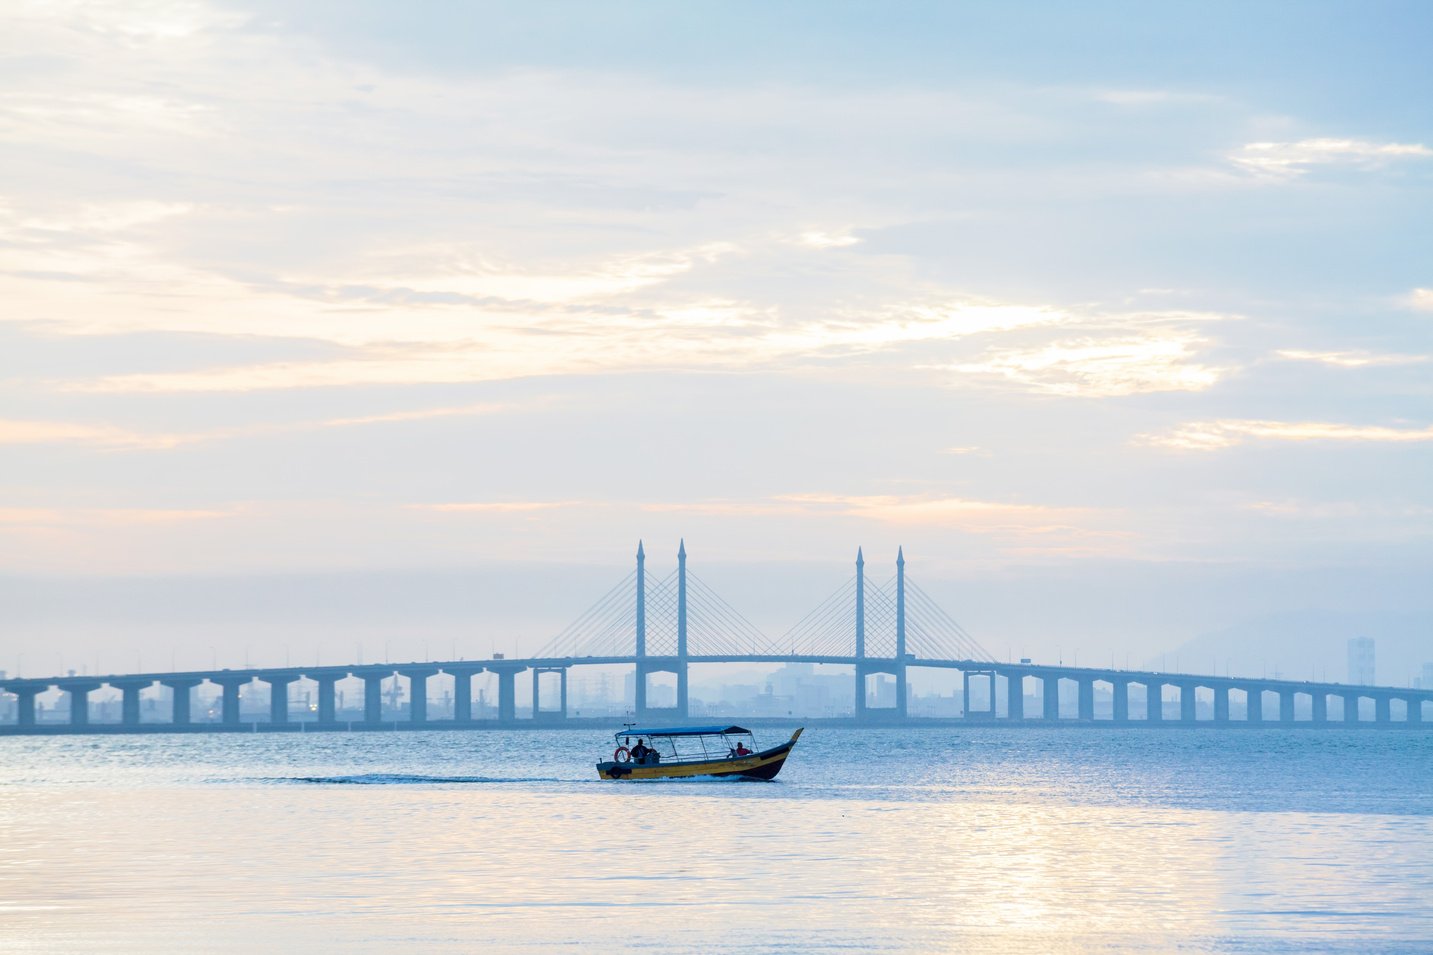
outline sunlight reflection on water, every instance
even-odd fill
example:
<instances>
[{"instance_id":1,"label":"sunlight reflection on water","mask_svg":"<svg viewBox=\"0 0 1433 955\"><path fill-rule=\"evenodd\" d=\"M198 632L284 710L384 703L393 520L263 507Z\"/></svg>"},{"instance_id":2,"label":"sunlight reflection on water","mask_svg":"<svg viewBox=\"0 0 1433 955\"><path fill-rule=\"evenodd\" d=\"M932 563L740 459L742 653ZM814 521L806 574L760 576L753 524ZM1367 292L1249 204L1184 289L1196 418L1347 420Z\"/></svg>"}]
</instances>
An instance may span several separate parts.
<instances>
[{"instance_id":1,"label":"sunlight reflection on water","mask_svg":"<svg viewBox=\"0 0 1433 955\"><path fill-rule=\"evenodd\" d=\"M1197 951L1416 950L1433 936L1433 733L1031 730L808 731L786 771L773 783L694 780L649 784L599 782L592 767L606 740L600 731L2 739L0 745L0 927L10 951L243 951L307 945L323 951L637 949L672 951L1193 950Z\"/></svg>"}]
</instances>

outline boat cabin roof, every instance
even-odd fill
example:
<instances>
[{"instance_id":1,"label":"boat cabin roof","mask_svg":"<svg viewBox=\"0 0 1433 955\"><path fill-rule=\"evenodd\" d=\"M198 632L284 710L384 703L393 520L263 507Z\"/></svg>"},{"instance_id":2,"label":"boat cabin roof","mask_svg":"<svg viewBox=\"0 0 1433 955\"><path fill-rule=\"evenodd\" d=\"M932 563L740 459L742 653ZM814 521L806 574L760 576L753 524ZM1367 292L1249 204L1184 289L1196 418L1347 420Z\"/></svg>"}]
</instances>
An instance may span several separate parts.
<instances>
[{"instance_id":1,"label":"boat cabin roof","mask_svg":"<svg viewBox=\"0 0 1433 955\"><path fill-rule=\"evenodd\" d=\"M627 729L614 734L615 738L636 736L643 737L683 737L742 734L751 736L751 731L742 727L733 725L721 725L717 726L662 728L639 728Z\"/></svg>"}]
</instances>

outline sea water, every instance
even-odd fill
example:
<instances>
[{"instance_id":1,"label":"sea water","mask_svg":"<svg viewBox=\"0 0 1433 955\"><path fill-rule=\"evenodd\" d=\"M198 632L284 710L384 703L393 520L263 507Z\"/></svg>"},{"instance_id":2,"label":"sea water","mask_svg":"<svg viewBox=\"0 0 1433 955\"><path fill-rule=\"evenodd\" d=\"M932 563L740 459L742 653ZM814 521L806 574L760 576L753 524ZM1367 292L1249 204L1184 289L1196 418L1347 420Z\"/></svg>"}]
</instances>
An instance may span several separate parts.
<instances>
[{"instance_id":1,"label":"sea water","mask_svg":"<svg viewBox=\"0 0 1433 955\"><path fill-rule=\"evenodd\" d=\"M1257 729L933 728L897 731L812 727L776 781L687 780L645 783L598 781L593 764L612 750L610 730L31 737L0 738L0 950L7 952L384 952L571 951L746 952L1433 951L1433 732ZM760 731L763 746L786 739L789 728Z\"/></svg>"}]
</instances>

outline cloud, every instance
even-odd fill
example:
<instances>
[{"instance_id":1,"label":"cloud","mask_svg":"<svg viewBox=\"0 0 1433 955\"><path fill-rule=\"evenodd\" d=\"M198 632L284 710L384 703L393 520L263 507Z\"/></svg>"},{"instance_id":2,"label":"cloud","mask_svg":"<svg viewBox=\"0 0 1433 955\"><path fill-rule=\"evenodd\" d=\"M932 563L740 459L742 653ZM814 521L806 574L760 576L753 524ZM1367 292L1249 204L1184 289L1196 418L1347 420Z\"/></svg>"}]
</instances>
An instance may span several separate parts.
<instances>
[{"instance_id":1,"label":"cloud","mask_svg":"<svg viewBox=\"0 0 1433 955\"><path fill-rule=\"evenodd\" d=\"M743 302L708 299L658 305L636 310L572 310L532 314L524 322L519 315L474 317L463 309L427 309L416 314L394 307L334 321L333 334L374 341L351 348L351 355L335 359L199 369L191 371L116 375L52 385L61 390L96 393L143 393L252 392L281 389L428 383L465 383L573 373L586 374L660 369L747 370L900 351L910 346L951 344L979 336L1087 321L1075 313L1049 306L961 299L888 305L873 313L849 312L807 320L783 320L780 311ZM385 339L397 334L415 339L401 344ZM310 333L321 331L311 324L302 329Z\"/></svg>"},{"instance_id":2,"label":"cloud","mask_svg":"<svg viewBox=\"0 0 1433 955\"><path fill-rule=\"evenodd\" d=\"M1372 518L1388 521L1424 521L1433 516L1433 507L1380 501L1314 501L1287 499L1253 501L1244 505L1244 509L1277 518L1304 520L1337 521L1367 521Z\"/></svg>"},{"instance_id":3,"label":"cloud","mask_svg":"<svg viewBox=\"0 0 1433 955\"><path fill-rule=\"evenodd\" d=\"M1416 310L1433 312L1433 288L1415 288L1405 299L1407 306Z\"/></svg>"},{"instance_id":4,"label":"cloud","mask_svg":"<svg viewBox=\"0 0 1433 955\"><path fill-rule=\"evenodd\" d=\"M573 508L590 508L596 505L590 501L571 500L573 501L505 501L453 502L426 504L413 504L405 505L406 509L431 511L443 513L524 513Z\"/></svg>"},{"instance_id":5,"label":"cloud","mask_svg":"<svg viewBox=\"0 0 1433 955\"><path fill-rule=\"evenodd\" d=\"M979 360L951 364L950 370L966 375L1004 379L1037 392L1074 397L1113 397L1163 391L1202 391L1211 388L1228 370L1200 363L1195 359L1205 340L1193 334L1157 331L1135 336L1089 337L1059 341L1032 349L994 350Z\"/></svg>"},{"instance_id":6,"label":"cloud","mask_svg":"<svg viewBox=\"0 0 1433 955\"><path fill-rule=\"evenodd\" d=\"M1351 442L1403 444L1433 442L1433 426L1422 428L1405 428L1320 422L1286 422L1266 420L1226 419L1185 424L1166 432L1141 435L1138 440L1146 444L1174 449L1203 451L1224 449L1251 441L1282 442Z\"/></svg>"},{"instance_id":7,"label":"cloud","mask_svg":"<svg viewBox=\"0 0 1433 955\"><path fill-rule=\"evenodd\" d=\"M0 507L0 524L45 527L68 526L125 526L170 524L231 518L237 515L235 511L220 509L86 508Z\"/></svg>"},{"instance_id":8,"label":"cloud","mask_svg":"<svg viewBox=\"0 0 1433 955\"><path fill-rule=\"evenodd\" d=\"M859 244L861 240L857 237L850 234L849 230L842 230L832 231L809 231L801 233L796 240L797 244L816 249L845 248Z\"/></svg>"},{"instance_id":9,"label":"cloud","mask_svg":"<svg viewBox=\"0 0 1433 955\"><path fill-rule=\"evenodd\" d=\"M80 445L103 450L170 450L185 445L277 434L415 421L448 417L486 415L513 410L518 406L508 403L482 403L472 405L418 409L350 417L289 422L271 422L199 432L148 432L101 424L97 425L76 422L0 419L0 445ZM543 403L543 398L533 404Z\"/></svg>"},{"instance_id":10,"label":"cloud","mask_svg":"<svg viewBox=\"0 0 1433 955\"><path fill-rule=\"evenodd\" d=\"M148 0L136 3L95 2L91 0L60 0L41 4L20 4L20 17L38 24L46 21L63 24L69 29L145 44L142 49L153 49L148 44L157 41L161 47L167 42L189 39L199 34L232 30L242 27L250 18L246 15L191 0Z\"/></svg>"},{"instance_id":11,"label":"cloud","mask_svg":"<svg viewBox=\"0 0 1433 955\"><path fill-rule=\"evenodd\" d=\"M148 433L105 425L93 425L71 422L9 420L0 419L0 445L53 445L73 444L111 449L167 450L192 440L191 436L163 433Z\"/></svg>"},{"instance_id":12,"label":"cloud","mask_svg":"<svg viewBox=\"0 0 1433 955\"><path fill-rule=\"evenodd\" d=\"M883 495L836 495L813 493L778 495L777 501L794 503L810 511L836 513L899 525L934 526L986 532L997 531L1018 533L1024 535L1069 532L1075 520L1090 514L1086 509L1012 504L944 497L906 497Z\"/></svg>"},{"instance_id":13,"label":"cloud","mask_svg":"<svg viewBox=\"0 0 1433 955\"><path fill-rule=\"evenodd\" d=\"M1353 368L1407 365L1427 362L1430 357L1422 355L1374 354L1362 351L1326 352L1316 352L1286 349L1275 352L1278 358L1289 361L1317 363L1337 367Z\"/></svg>"},{"instance_id":14,"label":"cloud","mask_svg":"<svg viewBox=\"0 0 1433 955\"><path fill-rule=\"evenodd\" d=\"M451 417L462 417L494 414L514 410L517 406L510 403L480 403L470 405L417 409L362 416L330 419L304 424L294 425L293 428L311 428L348 427L375 424L404 422Z\"/></svg>"},{"instance_id":15,"label":"cloud","mask_svg":"<svg viewBox=\"0 0 1433 955\"><path fill-rule=\"evenodd\" d=\"M1303 175L1310 167L1340 165L1368 169L1377 168L1398 160L1433 158L1433 149L1419 143L1378 143L1350 139L1316 138L1290 142L1257 142L1247 144L1227 156L1232 163L1252 173L1275 179L1287 179Z\"/></svg>"}]
</instances>

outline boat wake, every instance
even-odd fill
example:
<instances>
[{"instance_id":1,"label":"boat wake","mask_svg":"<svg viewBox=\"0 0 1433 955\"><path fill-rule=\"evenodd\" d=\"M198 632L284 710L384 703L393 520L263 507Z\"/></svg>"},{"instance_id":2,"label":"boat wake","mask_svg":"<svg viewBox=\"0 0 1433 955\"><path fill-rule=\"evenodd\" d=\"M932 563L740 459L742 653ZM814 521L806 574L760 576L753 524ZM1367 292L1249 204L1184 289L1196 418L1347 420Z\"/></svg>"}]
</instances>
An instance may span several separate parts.
<instances>
[{"instance_id":1,"label":"boat wake","mask_svg":"<svg viewBox=\"0 0 1433 955\"><path fill-rule=\"evenodd\" d=\"M275 781L327 785L389 785L440 784L487 784L557 782L571 781L554 778L461 776L448 776L377 773L350 775L285 777Z\"/></svg>"}]
</instances>

